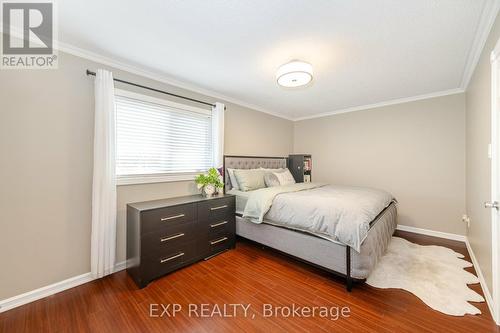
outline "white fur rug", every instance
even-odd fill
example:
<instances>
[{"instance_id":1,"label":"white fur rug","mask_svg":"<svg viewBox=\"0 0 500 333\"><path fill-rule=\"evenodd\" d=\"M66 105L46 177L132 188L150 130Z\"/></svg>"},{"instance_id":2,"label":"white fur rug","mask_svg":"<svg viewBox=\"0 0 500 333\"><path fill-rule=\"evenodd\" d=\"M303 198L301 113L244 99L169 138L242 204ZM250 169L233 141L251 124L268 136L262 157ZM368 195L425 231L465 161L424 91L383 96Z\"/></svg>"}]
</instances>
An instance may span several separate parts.
<instances>
[{"instance_id":1,"label":"white fur rug","mask_svg":"<svg viewBox=\"0 0 500 333\"><path fill-rule=\"evenodd\" d=\"M412 293L433 309L449 315L460 316L467 314L481 314L480 310L467 302L484 302L484 298L466 285L479 283L478 278L463 269L473 265L462 259L464 256L450 249L439 246L421 246L398 237L393 237L387 252L380 260L372 273L365 282L371 286L381 288L396 288L403 289Z\"/></svg>"}]
</instances>

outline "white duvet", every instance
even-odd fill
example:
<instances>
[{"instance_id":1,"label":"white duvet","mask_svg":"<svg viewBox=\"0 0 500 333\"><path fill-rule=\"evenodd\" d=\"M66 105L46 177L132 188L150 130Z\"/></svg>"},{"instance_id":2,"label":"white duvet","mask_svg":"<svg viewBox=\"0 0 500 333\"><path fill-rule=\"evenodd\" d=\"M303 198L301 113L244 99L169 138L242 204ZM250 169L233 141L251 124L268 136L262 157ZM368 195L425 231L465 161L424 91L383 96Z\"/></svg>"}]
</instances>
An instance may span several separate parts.
<instances>
[{"instance_id":1,"label":"white duvet","mask_svg":"<svg viewBox=\"0 0 500 333\"><path fill-rule=\"evenodd\" d=\"M289 228L301 230L345 244L359 252L361 244L366 237L370 226L370 222L393 201L393 196L385 191L368 188L330 185L315 183L300 183L292 185L266 188L253 191L249 197L244 211L243 216L256 223L262 223L264 218L278 224Z\"/></svg>"}]
</instances>

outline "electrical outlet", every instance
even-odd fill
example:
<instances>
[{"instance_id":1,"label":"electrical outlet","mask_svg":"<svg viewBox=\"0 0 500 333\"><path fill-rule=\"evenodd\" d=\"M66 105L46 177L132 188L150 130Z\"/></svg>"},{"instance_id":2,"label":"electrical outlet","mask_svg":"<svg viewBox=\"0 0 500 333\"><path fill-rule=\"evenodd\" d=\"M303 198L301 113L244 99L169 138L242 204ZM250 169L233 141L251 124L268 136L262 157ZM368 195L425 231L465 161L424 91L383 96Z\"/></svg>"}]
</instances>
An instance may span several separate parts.
<instances>
[{"instance_id":1,"label":"electrical outlet","mask_svg":"<svg viewBox=\"0 0 500 333\"><path fill-rule=\"evenodd\" d=\"M467 228L470 228L470 217L466 214L465 213L462 217L462 221L466 223L467 223Z\"/></svg>"}]
</instances>

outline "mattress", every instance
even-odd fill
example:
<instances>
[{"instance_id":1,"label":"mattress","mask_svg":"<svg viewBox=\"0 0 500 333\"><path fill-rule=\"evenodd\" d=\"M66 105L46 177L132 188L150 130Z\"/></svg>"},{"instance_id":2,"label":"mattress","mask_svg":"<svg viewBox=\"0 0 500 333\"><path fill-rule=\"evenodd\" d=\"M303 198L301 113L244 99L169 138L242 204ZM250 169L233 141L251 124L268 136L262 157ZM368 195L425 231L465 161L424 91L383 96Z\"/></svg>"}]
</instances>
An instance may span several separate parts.
<instances>
[{"instance_id":1,"label":"mattress","mask_svg":"<svg viewBox=\"0 0 500 333\"><path fill-rule=\"evenodd\" d=\"M312 236L318 237L342 246L346 246L338 241L332 238L322 234L314 233L302 229L294 228L280 222L274 221L268 218L264 218L263 223L273 226L288 229L294 231L308 234ZM245 206L249 196L249 192L244 192L236 190L232 190L227 192L228 194L232 194L236 196L236 213L241 219L242 223L248 223L255 224L247 219L242 217ZM395 206L396 201L393 201L390 206L381 212L380 215L384 214L387 209L391 206ZM370 229L374 224L375 222L379 220L379 215L374 220L370 222Z\"/></svg>"},{"instance_id":2,"label":"mattress","mask_svg":"<svg viewBox=\"0 0 500 333\"><path fill-rule=\"evenodd\" d=\"M228 191L237 196L237 213L241 214L256 223L265 223L288 228L293 230L306 232L331 241L338 241L351 247L359 252L361 244L366 237L371 224L378 214L388 206L393 198L391 194L381 190L359 187L319 184L310 183L307 188L300 184L262 189L248 192L234 191Z\"/></svg>"}]
</instances>

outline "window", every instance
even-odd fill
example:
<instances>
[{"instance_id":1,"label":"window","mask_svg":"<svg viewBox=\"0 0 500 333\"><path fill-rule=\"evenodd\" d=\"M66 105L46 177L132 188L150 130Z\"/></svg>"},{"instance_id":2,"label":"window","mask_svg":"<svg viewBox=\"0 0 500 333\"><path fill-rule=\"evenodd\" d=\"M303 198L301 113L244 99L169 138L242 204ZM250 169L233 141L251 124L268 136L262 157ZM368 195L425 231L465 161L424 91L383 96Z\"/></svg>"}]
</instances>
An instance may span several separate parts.
<instances>
[{"instance_id":1,"label":"window","mask_svg":"<svg viewBox=\"0 0 500 333\"><path fill-rule=\"evenodd\" d=\"M193 179L195 174L208 170L213 165L212 110L206 110L134 93L117 90L115 99L116 107L116 127L117 147L116 171L118 184L126 184Z\"/></svg>"}]
</instances>

